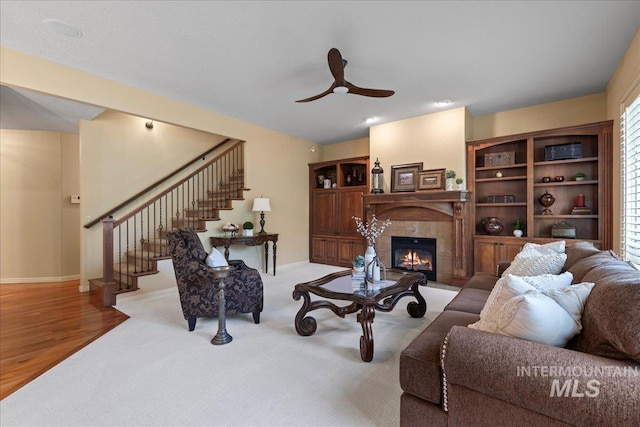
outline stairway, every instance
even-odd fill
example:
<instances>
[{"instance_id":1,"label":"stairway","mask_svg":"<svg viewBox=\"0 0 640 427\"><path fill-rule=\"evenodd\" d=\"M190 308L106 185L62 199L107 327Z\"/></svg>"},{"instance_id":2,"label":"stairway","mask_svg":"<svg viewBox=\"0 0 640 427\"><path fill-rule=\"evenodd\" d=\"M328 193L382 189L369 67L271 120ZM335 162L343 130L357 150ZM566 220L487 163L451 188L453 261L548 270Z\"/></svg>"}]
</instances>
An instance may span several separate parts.
<instances>
[{"instance_id":1,"label":"stairway","mask_svg":"<svg viewBox=\"0 0 640 427\"><path fill-rule=\"evenodd\" d=\"M158 262L171 258L166 238L168 232L180 228L189 228L199 233L207 231L207 221L220 221L220 211L233 209L233 201L244 201L244 192L249 191L245 186L243 162L235 167L229 167L228 152L211 161L194 173L158 196L152 199L140 208L117 221L111 219L103 222L103 231L104 237L103 250L105 254L112 254L112 270L108 270L109 258L105 256L104 278L89 279L91 303L97 307L109 307L115 305L117 295L138 290L140 277L158 274ZM235 163L238 153L231 151ZM167 218L166 212L172 212L171 217ZM104 280L110 276L113 280Z\"/></svg>"}]
</instances>

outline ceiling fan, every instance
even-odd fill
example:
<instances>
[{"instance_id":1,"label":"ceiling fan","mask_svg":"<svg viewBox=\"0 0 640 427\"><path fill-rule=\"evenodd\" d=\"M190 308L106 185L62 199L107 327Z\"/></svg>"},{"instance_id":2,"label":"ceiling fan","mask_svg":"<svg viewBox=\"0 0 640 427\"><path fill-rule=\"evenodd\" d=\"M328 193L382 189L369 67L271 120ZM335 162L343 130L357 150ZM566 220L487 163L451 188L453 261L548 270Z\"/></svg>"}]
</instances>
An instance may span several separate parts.
<instances>
[{"instance_id":1,"label":"ceiling fan","mask_svg":"<svg viewBox=\"0 0 640 427\"><path fill-rule=\"evenodd\" d=\"M361 88L352 84L344 79L344 68L346 67L347 61L343 59L338 49L332 48L328 53L328 61L330 70L335 80L333 84L325 91L317 95L307 98L295 101L296 102L307 102L319 99L331 93L348 93L371 97L391 97L395 92L391 90L374 89L366 88Z\"/></svg>"}]
</instances>

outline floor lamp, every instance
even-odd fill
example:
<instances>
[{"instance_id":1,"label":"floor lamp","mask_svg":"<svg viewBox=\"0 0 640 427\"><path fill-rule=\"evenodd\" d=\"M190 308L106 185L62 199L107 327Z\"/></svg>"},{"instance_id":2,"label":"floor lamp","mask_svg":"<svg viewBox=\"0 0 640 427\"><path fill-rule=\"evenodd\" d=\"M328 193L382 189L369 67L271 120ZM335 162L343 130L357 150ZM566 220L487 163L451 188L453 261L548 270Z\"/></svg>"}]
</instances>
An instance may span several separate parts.
<instances>
[{"instance_id":1,"label":"floor lamp","mask_svg":"<svg viewBox=\"0 0 640 427\"><path fill-rule=\"evenodd\" d=\"M264 217L264 211L271 211L269 198L263 198L262 197L254 199L252 210L254 212L260 212L260 223L261 229L258 234L267 234L264 230L264 226L265 222Z\"/></svg>"}]
</instances>

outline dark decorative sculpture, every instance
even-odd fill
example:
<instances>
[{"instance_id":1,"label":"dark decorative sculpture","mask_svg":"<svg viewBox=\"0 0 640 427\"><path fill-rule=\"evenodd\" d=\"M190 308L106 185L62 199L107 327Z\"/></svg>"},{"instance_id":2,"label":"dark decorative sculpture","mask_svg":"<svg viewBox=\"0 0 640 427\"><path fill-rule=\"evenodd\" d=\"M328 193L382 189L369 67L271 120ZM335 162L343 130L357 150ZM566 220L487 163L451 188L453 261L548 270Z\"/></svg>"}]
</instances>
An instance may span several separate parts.
<instances>
[{"instance_id":1,"label":"dark decorative sculpture","mask_svg":"<svg viewBox=\"0 0 640 427\"><path fill-rule=\"evenodd\" d=\"M193 331L198 317L206 317L210 318L218 316L218 300L217 296L220 289L220 280L213 268L207 266L205 262L207 255L198 236L193 230L181 229L168 233L167 240L173 262L175 274L184 316L188 323L189 330ZM254 321L258 325L263 305L263 284L259 273L256 269L250 268L241 260L230 260L229 264L232 268L224 279L225 289L225 307L227 313L252 313Z\"/></svg>"},{"instance_id":2,"label":"dark decorative sculpture","mask_svg":"<svg viewBox=\"0 0 640 427\"><path fill-rule=\"evenodd\" d=\"M545 192L538 200L539 202L544 208L542 215L552 215L552 211L548 208L554 204L555 200L555 199L546 189Z\"/></svg>"}]
</instances>

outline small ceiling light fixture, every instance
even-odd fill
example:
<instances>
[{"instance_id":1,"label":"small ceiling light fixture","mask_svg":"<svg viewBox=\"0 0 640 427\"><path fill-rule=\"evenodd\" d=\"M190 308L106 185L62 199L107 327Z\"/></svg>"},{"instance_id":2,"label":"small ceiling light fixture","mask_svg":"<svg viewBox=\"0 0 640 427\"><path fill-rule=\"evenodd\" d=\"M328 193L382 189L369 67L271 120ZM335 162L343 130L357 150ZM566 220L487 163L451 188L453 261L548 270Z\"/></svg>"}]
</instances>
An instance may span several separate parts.
<instances>
[{"instance_id":1,"label":"small ceiling light fixture","mask_svg":"<svg viewBox=\"0 0 640 427\"><path fill-rule=\"evenodd\" d=\"M43 24L53 31L61 35L69 37L74 37L78 38L82 36L82 32L77 28L73 26L63 22L56 19L43 19Z\"/></svg>"},{"instance_id":2,"label":"small ceiling light fixture","mask_svg":"<svg viewBox=\"0 0 640 427\"><path fill-rule=\"evenodd\" d=\"M153 129L154 127L153 120L150 120L145 123L145 127L148 129Z\"/></svg>"},{"instance_id":3,"label":"small ceiling light fixture","mask_svg":"<svg viewBox=\"0 0 640 427\"><path fill-rule=\"evenodd\" d=\"M451 104L453 101L450 99L447 98L439 100L435 103L439 106L445 106Z\"/></svg>"},{"instance_id":4,"label":"small ceiling light fixture","mask_svg":"<svg viewBox=\"0 0 640 427\"><path fill-rule=\"evenodd\" d=\"M314 147L313 145L310 149L311 152L314 153L315 153L316 149L315 145Z\"/></svg>"},{"instance_id":5,"label":"small ceiling light fixture","mask_svg":"<svg viewBox=\"0 0 640 427\"><path fill-rule=\"evenodd\" d=\"M334 86L333 93L336 94L344 94L348 92L349 90L347 87L343 86L336 86L335 88Z\"/></svg>"},{"instance_id":6,"label":"small ceiling light fixture","mask_svg":"<svg viewBox=\"0 0 640 427\"><path fill-rule=\"evenodd\" d=\"M371 124L377 121L377 118L375 117L370 117L365 120L366 125L367 124Z\"/></svg>"}]
</instances>

